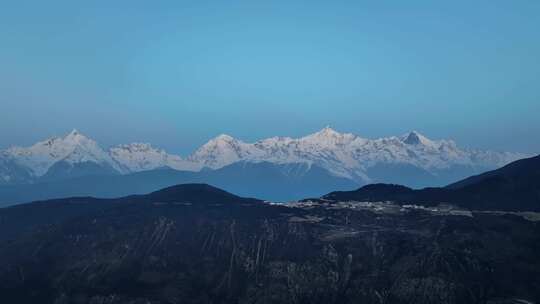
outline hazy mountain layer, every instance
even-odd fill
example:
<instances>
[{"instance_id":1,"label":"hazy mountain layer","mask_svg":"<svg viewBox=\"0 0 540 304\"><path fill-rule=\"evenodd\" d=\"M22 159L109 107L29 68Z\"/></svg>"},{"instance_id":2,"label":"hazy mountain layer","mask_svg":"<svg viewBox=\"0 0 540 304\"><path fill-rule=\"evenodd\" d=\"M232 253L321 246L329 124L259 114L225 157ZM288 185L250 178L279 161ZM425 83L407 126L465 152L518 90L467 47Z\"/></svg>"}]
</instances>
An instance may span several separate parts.
<instances>
[{"instance_id":1,"label":"hazy mountain layer","mask_svg":"<svg viewBox=\"0 0 540 304\"><path fill-rule=\"evenodd\" d=\"M79 196L89 196L105 198L118 197L131 194L143 194L173 185L185 183L208 183L241 195L260 198L275 201L286 201L321 195L334 190L348 190L357 188L357 184L351 180L334 176L327 171L315 165L310 166L304 163L290 164L276 164L265 162L254 163L246 162L238 162L216 170L203 170L199 172L181 171L164 168L124 175L94 175L62 180L56 180L52 179L32 184L0 186L0 206L4 206L19 203L56 198Z\"/></svg>"}]
</instances>

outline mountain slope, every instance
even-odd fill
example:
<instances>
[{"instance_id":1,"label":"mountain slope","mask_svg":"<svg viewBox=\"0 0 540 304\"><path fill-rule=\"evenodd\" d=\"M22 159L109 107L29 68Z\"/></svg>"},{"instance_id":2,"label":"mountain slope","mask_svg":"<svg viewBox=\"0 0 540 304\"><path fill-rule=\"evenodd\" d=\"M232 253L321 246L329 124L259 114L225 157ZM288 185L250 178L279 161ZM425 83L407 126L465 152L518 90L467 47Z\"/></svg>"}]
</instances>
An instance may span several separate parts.
<instances>
[{"instance_id":1,"label":"mountain slope","mask_svg":"<svg viewBox=\"0 0 540 304\"><path fill-rule=\"evenodd\" d=\"M354 191L332 192L322 197L326 199L340 201L354 200L359 201L395 201L403 204L410 203L420 203L426 205L436 205L440 203L449 203L475 210L501 210L524 211L540 211L540 155L514 162L502 168L471 177L442 188L428 188L417 190L398 185L375 184L366 186Z\"/></svg>"},{"instance_id":2,"label":"mountain slope","mask_svg":"<svg viewBox=\"0 0 540 304\"><path fill-rule=\"evenodd\" d=\"M133 144L121 145L110 148L109 152L112 158L120 167L120 172L126 174L151 170L167 167L179 170L198 169L198 166L183 159L179 156L170 154L161 149L157 149L146 143L131 143Z\"/></svg>"},{"instance_id":3,"label":"mountain slope","mask_svg":"<svg viewBox=\"0 0 540 304\"><path fill-rule=\"evenodd\" d=\"M0 185L21 184L28 182L32 179L32 172L27 168L18 164L10 158L8 154L4 152L0 152Z\"/></svg>"},{"instance_id":4,"label":"mountain slope","mask_svg":"<svg viewBox=\"0 0 540 304\"><path fill-rule=\"evenodd\" d=\"M7 208L0 209L0 227L9 227L9 229L0 232L0 242L43 225L50 225L64 221L68 219L89 215L122 205L127 202L132 203L160 203L171 202L187 204L193 203L198 204L221 203L231 204L236 203L260 203L260 200L240 197L225 191L206 184L179 184L142 195L130 195L116 199L100 199L88 197L76 197L35 202L27 204L23 204Z\"/></svg>"},{"instance_id":5,"label":"mountain slope","mask_svg":"<svg viewBox=\"0 0 540 304\"><path fill-rule=\"evenodd\" d=\"M540 181L540 155L535 157L518 160L498 169L487 172L474 176L469 177L463 180L448 185L447 188L454 189L462 188L483 182L489 179L501 179L508 183L523 184L529 182L534 183Z\"/></svg>"},{"instance_id":6,"label":"mountain slope","mask_svg":"<svg viewBox=\"0 0 540 304\"><path fill-rule=\"evenodd\" d=\"M57 170L76 170L77 164L86 163L92 163L107 170L114 169L115 171L119 168L106 151L105 151L93 140L88 138L77 131L78 130L74 130L64 137L54 137L45 141L39 142L28 148L17 147L13 147L5 151L5 155L20 166L28 169L32 174L32 178L38 178L46 175L55 164L62 163L57 169L56 175L60 174ZM84 176L84 173L79 174Z\"/></svg>"},{"instance_id":7,"label":"mountain slope","mask_svg":"<svg viewBox=\"0 0 540 304\"><path fill-rule=\"evenodd\" d=\"M371 304L390 303L454 304L461 303L534 303L540 301L540 262L540 225L518 217L476 213L469 216L435 214L421 210L390 212L321 205L301 206L279 206L237 196L206 185L178 185L149 194L105 200L74 198L34 203L0 209L0 294L4 302L23 304L30 303L57 304L61 303L154 304L179 303L315 303Z\"/></svg>"}]
</instances>

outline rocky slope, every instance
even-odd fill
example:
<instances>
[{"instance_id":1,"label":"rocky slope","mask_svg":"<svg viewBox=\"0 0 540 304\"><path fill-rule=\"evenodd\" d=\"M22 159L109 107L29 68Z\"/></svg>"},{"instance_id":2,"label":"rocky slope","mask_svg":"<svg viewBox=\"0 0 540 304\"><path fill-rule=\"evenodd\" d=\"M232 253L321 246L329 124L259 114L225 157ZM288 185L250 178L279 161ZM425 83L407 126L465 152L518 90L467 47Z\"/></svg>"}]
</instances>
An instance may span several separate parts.
<instances>
[{"instance_id":1,"label":"rocky slope","mask_svg":"<svg viewBox=\"0 0 540 304\"><path fill-rule=\"evenodd\" d=\"M400 206L330 203L278 206L239 197L205 185L182 185L144 196L134 196L113 200L98 200L89 198L67 199L21 205L0 210L0 292L2 299L11 303L154 303L448 303L533 303L540 300L540 226L519 216L484 213L446 213L416 209L400 210Z\"/></svg>"}]
</instances>

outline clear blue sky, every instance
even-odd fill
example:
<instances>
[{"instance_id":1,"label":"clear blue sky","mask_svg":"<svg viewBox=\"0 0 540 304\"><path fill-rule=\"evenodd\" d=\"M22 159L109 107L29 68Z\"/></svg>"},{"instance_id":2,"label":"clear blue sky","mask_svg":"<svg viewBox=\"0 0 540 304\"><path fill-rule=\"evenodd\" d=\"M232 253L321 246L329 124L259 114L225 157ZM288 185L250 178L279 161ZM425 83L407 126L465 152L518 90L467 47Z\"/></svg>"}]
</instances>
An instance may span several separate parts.
<instances>
[{"instance_id":1,"label":"clear blue sky","mask_svg":"<svg viewBox=\"0 0 540 304\"><path fill-rule=\"evenodd\" d=\"M336 129L370 137L397 135L415 129L433 138L453 138L462 146L540 153L540 1L459 0L455 1L65 1L19 1L0 1L0 147L16 144L25 145L54 134L62 134L76 128L107 145L137 140L149 142L177 153L186 154L213 136L224 133L249 141L275 135L300 136L330 125Z\"/></svg>"}]
</instances>

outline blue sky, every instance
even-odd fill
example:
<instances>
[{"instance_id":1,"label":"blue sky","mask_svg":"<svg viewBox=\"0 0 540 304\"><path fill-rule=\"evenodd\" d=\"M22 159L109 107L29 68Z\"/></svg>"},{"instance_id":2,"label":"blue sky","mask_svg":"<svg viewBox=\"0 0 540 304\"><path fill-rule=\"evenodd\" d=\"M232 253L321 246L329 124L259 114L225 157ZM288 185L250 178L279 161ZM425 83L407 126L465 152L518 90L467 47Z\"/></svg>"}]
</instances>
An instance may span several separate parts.
<instances>
[{"instance_id":1,"label":"blue sky","mask_svg":"<svg viewBox=\"0 0 540 304\"><path fill-rule=\"evenodd\" d=\"M0 148L15 144L25 145L52 135L67 133L74 127L107 145L135 141L147 141L177 153L187 154L210 138L224 132L248 141L276 135L300 136L330 125L336 129L368 137L398 135L414 129L432 138L451 138L466 147L533 152L540 151L540 1L151 1L23 1L0 1Z\"/></svg>"}]
</instances>

